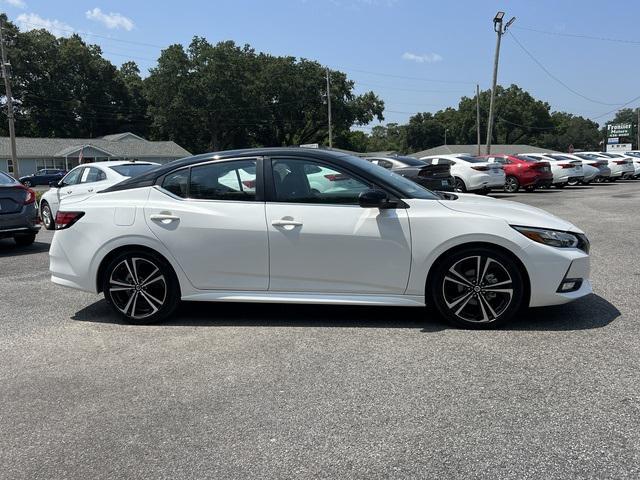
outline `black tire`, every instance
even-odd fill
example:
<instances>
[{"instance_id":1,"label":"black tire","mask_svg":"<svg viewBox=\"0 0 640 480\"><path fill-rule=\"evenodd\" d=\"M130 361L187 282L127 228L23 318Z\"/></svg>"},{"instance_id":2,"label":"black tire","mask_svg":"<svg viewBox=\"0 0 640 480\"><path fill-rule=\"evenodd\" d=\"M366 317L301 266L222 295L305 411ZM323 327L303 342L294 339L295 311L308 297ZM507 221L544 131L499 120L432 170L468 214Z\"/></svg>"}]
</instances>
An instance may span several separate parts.
<instances>
[{"instance_id":1,"label":"black tire","mask_svg":"<svg viewBox=\"0 0 640 480\"><path fill-rule=\"evenodd\" d=\"M30 188L32 186L32 182L28 180L25 180L23 183L23 184L25 187Z\"/></svg>"},{"instance_id":2,"label":"black tire","mask_svg":"<svg viewBox=\"0 0 640 480\"><path fill-rule=\"evenodd\" d=\"M120 253L109 262L105 269L102 284L105 299L114 310L118 314L127 322L133 324L148 324L160 322L172 314L180 302L180 292L178 280L171 266L160 256L146 251L133 250Z\"/></svg>"},{"instance_id":3,"label":"black tire","mask_svg":"<svg viewBox=\"0 0 640 480\"><path fill-rule=\"evenodd\" d=\"M455 176L454 181L454 191L462 193L466 193L467 189L465 184L463 180Z\"/></svg>"},{"instance_id":4,"label":"black tire","mask_svg":"<svg viewBox=\"0 0 640 480\"><path fill-rule=\"evenodd\" d=\"M35 241L36 235L35 233L31 234L19 235L14 236L14 240L17 245L23 247L32 245Z\"/></svg>"},{"instance_id":5,"label":"black tire","mask_svg":"<svg viewBox=\"0 0 640 480\"><path fill-rule=\"evenodd\" d=\"M42 222L46 230L55 230L55 221L52 215L50 207L46 201L42 203L41 208L41 212Z\"/></svg>"},{"instance_id":6,"label":"black tire","mask_svg":"<svg viewBox=\"0 0 640 480\"><path fill-rule=\"evenodd\" d=\"M520 187L520 185L518 179L514 176L507 176L506 181L505 179L504 191L508 193L517 193Z\"/></svg>"},{"instance_id":7,"label":"black tire","mask_svg":"<svg viewBox=\"0 0 640 480\"><path fill-rule=\"evenodd\" d=\"M579 180L575 179L571 180L570 179L567 183L568 186L577 186L579 184Z\"/></svg>"},{"instance_id":8,"label":"black tire","mask_svg":"<svg viewBox=\"0 0 640 480\"><path fill-rule=\"evenodd\" d=\"M499 250L486 247L471 247L456 252L437 264L434 273L430 276L429 295L432 303L446 320L454 325L466 328L480 329L493 328L508 322L522 307L525 297L525 282L515 260ZM486 285L497 284L493 291Z\"/></svg>"}]
</instances>

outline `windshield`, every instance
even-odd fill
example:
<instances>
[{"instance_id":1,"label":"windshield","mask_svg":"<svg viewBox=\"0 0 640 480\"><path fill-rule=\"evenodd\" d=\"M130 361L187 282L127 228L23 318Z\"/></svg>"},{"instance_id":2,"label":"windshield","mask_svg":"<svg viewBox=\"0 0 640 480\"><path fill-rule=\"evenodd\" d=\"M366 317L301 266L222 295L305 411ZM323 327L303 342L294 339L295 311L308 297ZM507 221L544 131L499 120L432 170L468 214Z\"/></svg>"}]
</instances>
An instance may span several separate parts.
<instances>
[{"instance_id":1,"label":"windshield","mask_svg":"<svg viewBox=\"0 0 640 480\"><path fill-rule=\"evenodd\" d=\"M146 163L137 163L133 164L125 164L114 166L108 167L113 170L119 174L126 177L134 177L141 174L146 172L158 166L157 165Z\"/></svg>"},{"instance_id":2,"label":"windshield","mask_svg":"<svg viewBox=\"0 0 640 480\"><path fill-rule=\"evenodd\" d=\"M365 171L376 178L379 178L383 183L387 183L400 192L407 198L426 199L440 199L435 193L391 171L358 157L346 155L344 159L349 161L359 168Z\"/></svg>"},{"instance_id":3,"label":"windshield","mask_svg":"<svg viewBox=\"0 0 640 480\"><path fill-rule=\"evenodd\" d=\"M568 161L575 160L570 157L564 155L554 154L550 154L547 156L556 160L570 160Z\"/></svg>"},{"instance_id":4,"label":"windshield","mask_svg":"<svg viewBox=\"0 0 640 480\"><path fill-rule=\"evenodd\" d=\"M515 155L515 159L516 158L523 161L530 162L536 162L541 161L538 159L533 157L522 155Z\"/></svg>"},{"instance_id":5,"label":"windshield","mask_svg":"<svg viewBox=\"0 0 640 480\"><path fill-rule=\"evenodd\" d=\"M486 159L474 157L470 155L458 155L460 156L456 156L456 158L471 163L486 163Z\"/></svg>"},{"instance_id":6,"label":"windshield","mask_svg":"<svg viewBox=\"0 0 640 480\"><path fill-rule=\"evenodd\" d=\"M592 160L598 160L602 159L602 157L595 155L591 154L577 153L575 155L583 159Z\"/></svg>"},{"instance_id":7,"label":"windshield","mask_svg":"<svg viewBox=\"0 0 640 480\"><path fill-rule=\"evenodd\" d=\"M18 182L8 175L2 172L0 172L0 185L12 185L16 183Z\"/></svg>"},{"instance_id":8,"label":"windshield","mask_svg":"<svg viewBox=\"0 0 640 480\"><path fill-rule=\"evenodd\" d=\"M397 160L408 166L424 166L426 163L423 161L412 157L404 156L398 156L394 157L389 157L389 158Z\"/></svg>"}]
</instances>

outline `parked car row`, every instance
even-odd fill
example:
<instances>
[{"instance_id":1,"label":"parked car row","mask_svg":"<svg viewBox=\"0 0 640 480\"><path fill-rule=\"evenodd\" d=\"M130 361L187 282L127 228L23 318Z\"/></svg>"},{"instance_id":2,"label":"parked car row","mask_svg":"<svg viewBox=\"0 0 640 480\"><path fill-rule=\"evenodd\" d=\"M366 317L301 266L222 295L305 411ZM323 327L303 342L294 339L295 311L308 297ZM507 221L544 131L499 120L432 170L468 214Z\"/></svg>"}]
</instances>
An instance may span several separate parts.
<instances>
[{"instance_id":1,"label":"parked car row","mask_svg":"<svg viewBox=\"0 0 640 480\"><path fill-rule=\"evenodd\" d=\"M410 179L432 190L447 191L470 192L484 194L497 189L512 193L523 189L528 192L541 188L573 186L595 182L613 181L640 177L640 151L623 153L595 152L582 152L573 154L561 153L527 153L514 155L500 154L477 156L469 154L449 154L426 156L418 158L402 156L364 157L369 161Z\"/></svg>"}]
</instances>

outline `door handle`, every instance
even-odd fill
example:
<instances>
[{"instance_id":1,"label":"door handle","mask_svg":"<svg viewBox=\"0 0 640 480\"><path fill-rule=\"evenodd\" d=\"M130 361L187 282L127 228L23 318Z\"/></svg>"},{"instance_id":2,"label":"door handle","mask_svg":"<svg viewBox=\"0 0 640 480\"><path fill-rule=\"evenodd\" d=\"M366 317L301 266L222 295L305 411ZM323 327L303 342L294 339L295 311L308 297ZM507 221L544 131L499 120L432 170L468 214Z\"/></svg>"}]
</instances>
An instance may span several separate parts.
<instances>
[{"instance_id":1,"label":"door handle","mask_svg":"<svg viewBox=\"0 0 640 480\"><path fill-rule=\"evenodd\" d=\"M71 194L74 192L71 190L66 191L67 194Z\"/></svg>"},{"instance_id":2,"label":"door handle","mask_svg":"<svg viewBox=\"0 0 640 480\"><path fill-rule=\"evenodd\" d=\"M272 225L276 227L285 226L294 226L294 227L303 225L303 223L298 221L292 220L272 220Z\"/></svg>"},{"instance_id":3,"label":"door handle","mask_svg":"<svg viewBox=\"0 0 640 480\"><path fill-rule=\"evenodd\" d=\"M92 192L95 190L93 188L89 188L88 191L88 192Z\"/></svg>"},{"instance_id":4,"label":"door handle","mask_svg":"<svg viewBox=\"0 0 640 480\"><path fill-rule=\"evenodd\" d=\"M168 214L151 214L149 218L154 221L159 221L163 223L168 223L179 220L179 217L174 215Z\"/></svg>"}]
</instances>

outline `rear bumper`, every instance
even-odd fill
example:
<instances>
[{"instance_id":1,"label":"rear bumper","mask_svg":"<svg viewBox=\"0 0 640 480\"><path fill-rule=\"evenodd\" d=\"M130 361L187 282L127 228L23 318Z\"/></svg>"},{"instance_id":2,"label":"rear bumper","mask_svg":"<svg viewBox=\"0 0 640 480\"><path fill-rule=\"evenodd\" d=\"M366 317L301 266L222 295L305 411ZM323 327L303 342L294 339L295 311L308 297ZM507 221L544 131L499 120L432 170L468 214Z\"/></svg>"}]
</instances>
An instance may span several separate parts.
<instances>
[{"instance_id":1,"label":"rear bumper","mask_svg":"<svg viewBox=\"0 0 640 480\"><path fill-rule=\"evenodd\" d=\"M12 238L16 236L24 235L37 234L41 228L38 224L33 226L29 226L13 228L4 229L0 228L0 238Z\"/></svg>"},{"instance_id":2,"label":"rear bumper","mask_svg":"<svg viewBox=\"0 0 640 480\"><path fill-rule=\"evenodd\" d=\"M0 238L9 238L18 235L24 235L37 234L40 229L40 226L38 222L38 213L35 204L33 203L23 207L19 212L13 213L8 213L0 214Z\"/></svg>"}]
</instances>

